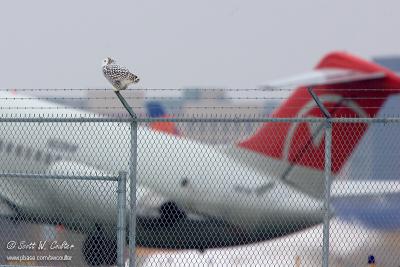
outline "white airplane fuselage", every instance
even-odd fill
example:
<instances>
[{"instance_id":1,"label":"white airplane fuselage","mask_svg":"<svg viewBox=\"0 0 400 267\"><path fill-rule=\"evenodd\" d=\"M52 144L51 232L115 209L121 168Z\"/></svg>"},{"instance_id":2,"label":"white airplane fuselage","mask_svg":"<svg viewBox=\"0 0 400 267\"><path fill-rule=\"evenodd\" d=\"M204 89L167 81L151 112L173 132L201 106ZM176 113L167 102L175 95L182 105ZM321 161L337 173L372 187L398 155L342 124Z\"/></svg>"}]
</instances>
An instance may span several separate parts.
<instances>
[{"instance_id":1,"label":"white airplane fuselage","mask_svg":"<svg viewBox=\"0 0 400 267\"><path fill-rule=\"evenodd\" d=\"M297 225L306 222L317 222L322 220L322 201L295 189L283 182L273 174L281 170L261 171L239 160L239 156L248 155L249 159L253 156L260 160L260 155L234 147L227 148L231 151L238 151L237 158L227 155L225 148L217 147L154 131L144 127L138 127L137 195L139 205L155 205L151 203L141 203L140 191L146 189L162 196L167 201L175 202L185 210L220 219L240 227L253 230L272 227L280 224ZM2 143L0 158L3 173L48 173L67 172L71 170L79 175L88 175L87 170L90 169L117 176L119 171L129 171L130 145L130 132L129 123L61 123L25 123L3 122L1 126L0 139ZM30 179L2 178L2 185L0 191L0 196L21 208L20 212L44 218L56 218L61 216L64 223L78 223L80 227L89 227L94 223L115 224L117 211L116 182L98 181L44 180ZM20 104L27 107L58 107L54 104L37 100L21 100L12 102L13 107ZM6 100L2 100L0 106L5 107L2 117L16 113L32 117L33 109L6 109L11 104ZM265 166L278 166L283 170L282 162L269 158L263 158ZM73 117L86 117L94 115L81 111L71 111L69 115ZM85 216L84 222L76 220ZM3 97L11 96L6 93L2 93Z\"/></svg>"}]
</instances>

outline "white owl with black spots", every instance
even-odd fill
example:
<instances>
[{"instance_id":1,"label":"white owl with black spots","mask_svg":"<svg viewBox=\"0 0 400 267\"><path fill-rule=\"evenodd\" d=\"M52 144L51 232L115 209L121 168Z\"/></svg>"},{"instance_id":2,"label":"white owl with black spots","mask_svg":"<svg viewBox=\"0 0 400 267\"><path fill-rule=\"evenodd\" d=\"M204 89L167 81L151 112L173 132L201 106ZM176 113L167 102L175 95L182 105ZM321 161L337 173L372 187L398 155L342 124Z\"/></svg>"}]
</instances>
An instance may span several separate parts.
<instances>
[{"instance_id":1,"label":"white owl with black spots","mask_svg":"<svg viewBox=\"0 0 400 267\"><path fill-rule=\"evenodd\" d=\"M127 68L117 65L113 59L109 57L108 57L103 60L103 62L102 67L104 75L107 79L113 86L114 91L125 90L129 85L134 83L138 83L140 79L139 80L138 76L130 72Z\"/></svg>"}]
</instances>

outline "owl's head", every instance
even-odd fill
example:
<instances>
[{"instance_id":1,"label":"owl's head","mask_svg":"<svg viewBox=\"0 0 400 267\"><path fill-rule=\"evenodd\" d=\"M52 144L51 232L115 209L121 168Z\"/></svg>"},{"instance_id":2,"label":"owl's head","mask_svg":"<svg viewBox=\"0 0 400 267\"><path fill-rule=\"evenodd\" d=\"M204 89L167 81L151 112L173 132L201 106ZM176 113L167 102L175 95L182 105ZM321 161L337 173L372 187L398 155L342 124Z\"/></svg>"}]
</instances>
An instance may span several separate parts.
<instances>
[{"instance_id":1,"label":"owl's head","mask_svg":"<svg viewBox=\"0 0 400 267\"><path fill-rule=\"evenodd\" d=\"M115 60L111 59L113 58L108 57L104 59L102 65L103 66L105 66L111 64L115 62Z\"/></svg>"}]
</instances>

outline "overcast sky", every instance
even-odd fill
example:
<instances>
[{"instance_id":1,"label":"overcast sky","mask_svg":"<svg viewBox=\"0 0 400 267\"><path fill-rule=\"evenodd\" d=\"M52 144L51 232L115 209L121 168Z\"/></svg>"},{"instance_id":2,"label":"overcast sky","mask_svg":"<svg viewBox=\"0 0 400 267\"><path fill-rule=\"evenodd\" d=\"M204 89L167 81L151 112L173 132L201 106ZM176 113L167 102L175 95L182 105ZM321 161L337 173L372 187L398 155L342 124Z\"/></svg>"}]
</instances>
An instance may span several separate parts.
<instances>
[{"instance_id":1,"label":"overcast sky","mask_svg":"<svg viewBox=\"0 0 400 267\"><path fill-rule=\"evenodd\" d=\"M0 66L0 88L84 88L109 86L101 73L101 60L109 55L141 76L141 87L160 88L180 88L190 86L245 88L254 88L271 80L310 70L326 52L333 50L344 50L366 57L377 55L400 54L399 16L400 4L398 0L385 1L367 0L337 0L333 1L315 0L290 1L242 0L204 0L200 1L178 0L94 1L15 0L2 2L0 12L0 47L2 62Z\"/></svg>"}]
</instances>

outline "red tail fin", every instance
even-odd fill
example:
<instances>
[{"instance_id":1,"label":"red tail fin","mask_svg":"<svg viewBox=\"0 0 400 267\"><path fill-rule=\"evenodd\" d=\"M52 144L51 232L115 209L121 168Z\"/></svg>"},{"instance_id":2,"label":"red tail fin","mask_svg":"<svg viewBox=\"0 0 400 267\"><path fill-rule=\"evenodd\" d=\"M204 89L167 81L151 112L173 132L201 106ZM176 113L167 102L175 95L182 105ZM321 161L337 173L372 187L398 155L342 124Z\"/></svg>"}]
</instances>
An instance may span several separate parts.
<instances>
[{"instance_id":1,"label":"red tail fin","mask_svg":"<svg viewBox=\"0 0 400 267\"><path fill-rule=\"evenodd\" d=\"M381 77L370 79L349 79L345 81L315 86L313 90L321 100L333 117L374 117L382 106L387 97L391 94L400 92L400 77L391 71L373 63L342 52L334 52L324 57L315 69L327 69L332 68L348 70L363 74L382 73ZM242 148L248 149L266 156L288 161L294 164L322 170L324 166L324 134L322 126L308 123L265 123L252 137L238 144ZM332 170L337 173L342 167L367 129L368 124L360 123L337 123L333 125L332 140ZM302 117L324 117L308 92L306 87L300 87L294 91L288 99L274 112L272 116L281 118ZM353 90L355 89L380 89L378 90Z\"/></svg>"}]
</instances>

